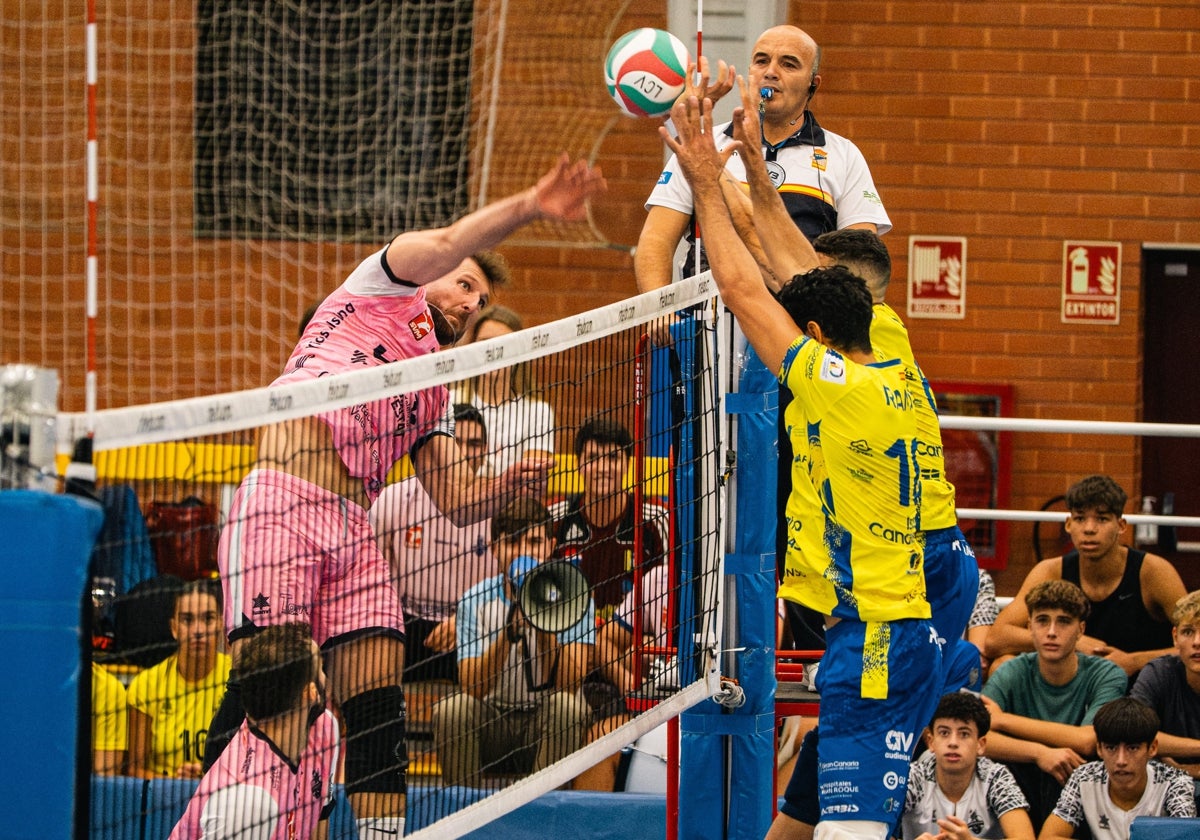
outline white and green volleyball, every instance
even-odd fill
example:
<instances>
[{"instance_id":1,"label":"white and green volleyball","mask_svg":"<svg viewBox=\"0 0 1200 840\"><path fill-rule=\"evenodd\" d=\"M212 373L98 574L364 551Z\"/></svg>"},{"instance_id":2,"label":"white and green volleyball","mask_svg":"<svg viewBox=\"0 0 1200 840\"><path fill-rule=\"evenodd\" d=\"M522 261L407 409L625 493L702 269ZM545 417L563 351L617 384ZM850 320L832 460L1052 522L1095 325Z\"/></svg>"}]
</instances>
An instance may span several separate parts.
<instances>
[{"instance_id":1,"label":"white and green volleyball","mask_svg":"<svg viewBox=\"0 0 1200 840\"><path fill-rule=\"evenodd\" d=\"M609 93L625 114L635 117L664 117L683 89L689 56L685 45L669 32L651 28L641 28L627 33L619 38L609 50L605 63L605 80Z\"/></svg>"}]
</instances>

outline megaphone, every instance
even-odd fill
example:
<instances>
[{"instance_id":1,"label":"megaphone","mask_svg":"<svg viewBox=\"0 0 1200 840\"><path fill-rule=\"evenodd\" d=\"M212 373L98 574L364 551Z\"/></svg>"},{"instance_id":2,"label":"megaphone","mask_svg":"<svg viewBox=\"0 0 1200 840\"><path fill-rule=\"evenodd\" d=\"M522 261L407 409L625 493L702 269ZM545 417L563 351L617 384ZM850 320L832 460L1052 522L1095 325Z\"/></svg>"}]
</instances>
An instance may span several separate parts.
<instances>
[{"instance_id":1,"label":"megaphone","mask_svg":"<svg viewBox=\"0 0 1200 840\"><path fill-rule=\"evenodd\" d=\"M517 603L531 625L542 632L557 633L574 626L587 614L590 602L590 587L585 575L570 561L561 559L538 564L532 568L522 570L522 574L509 576L515 578L514 585L518 592Z\"/></svg>"}]
</instances>

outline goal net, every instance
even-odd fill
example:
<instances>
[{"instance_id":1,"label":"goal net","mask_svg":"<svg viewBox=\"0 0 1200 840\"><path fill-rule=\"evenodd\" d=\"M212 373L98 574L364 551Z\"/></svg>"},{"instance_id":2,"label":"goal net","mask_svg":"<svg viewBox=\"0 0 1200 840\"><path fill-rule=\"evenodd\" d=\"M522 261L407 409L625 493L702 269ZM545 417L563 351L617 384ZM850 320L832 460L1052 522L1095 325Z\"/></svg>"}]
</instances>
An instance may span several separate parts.
<instances>
[{"instance_id":1,"label":"goal net","mask_svg":"<svg viewBox=\"0 0 1200 840\"><path fill-rule=\"evenodd\" d=\"M0 28L6 52L0 139L7 174L0 187L1 298L13 314L0 329L0 363L25 363L60 371L64 409L83 410L87 366L89 294L94 299L97 407L111 408L253 388L269 381L289 350L301 312L331 291L370 249L407 228L444 224L487 202L528 187L557 152L602 162L615 195L639 202L656 176L657 134L645 123L621 118L603 87L601 69L606 48L622 31L663 21L626 3L520 2L513 0L365 0L358 2L99 2L92 35L86 26L84 3L8 2ZM638 223L622 200L598 209L587 225L538 224L523 232L521 242L541 249L632 247ZM89 152L85 81L95 69L95 152ZM645 161L629 163L635 148Z\"/></svg>"},{"instance_id":2,"label":"goal net","mask_svg":"<svg viewBox=\"0 0 1200 840\"><path fill-rule=\"evenodd\" d=\"M389 609L404 614L408 831L431 837L459 836L557 787L598 785L610 791L639 755L626 747L718 689L719 480L716 351L711 280L705 275L651 294L549 324L418 358L297 384L97 412L94 455L109 519L93 558L93 732L102 733L114 698L123 692L130 713L126 755L110 756L116 745L94 740L92 830L117 837L134 824L165 834L187 807L228 669L223 628L252 641L256 628L293 620L307 622L324 649L330 709L339 717L346 767L370 742L342 695L355 678L389 668L362 639L366 628L392 627ZM455 418L452 456L435 475L422 452L394 464L378 497L360 504L362 485L338 485L345 463L326 430L369 405L408 406L446 388ZM518 459L549 456L554 462L546 487L508 487L443 512L436 499L445 480L490 481ZM349 829L354 800L340 792L347 772L334 768L337 796L331 837ZM662 319L676 320L674 349L652 351L645 331ZM82 432L83 414L61 417L60 442ZM649 759L665 784L662 755Z\"/></svg>"}]
</instances>

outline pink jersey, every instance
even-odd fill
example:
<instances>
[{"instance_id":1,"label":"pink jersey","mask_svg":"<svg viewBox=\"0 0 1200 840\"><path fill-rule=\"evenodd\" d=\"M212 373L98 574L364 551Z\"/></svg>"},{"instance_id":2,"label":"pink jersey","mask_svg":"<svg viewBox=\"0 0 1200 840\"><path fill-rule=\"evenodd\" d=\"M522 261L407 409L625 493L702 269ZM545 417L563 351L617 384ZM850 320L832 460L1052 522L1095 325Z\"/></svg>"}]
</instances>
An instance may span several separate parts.
<instances>
[{"instance_id":1,"label":"pink jersey","mask_svg":"<svg viewBox=\"0 0 1200 840\"><path fill-rule=\"evenodd\" d=\"M383 552L389 559L405 615L435 621L443 621L454 616L458 601L465 591L480 581L496 574L497 564L489 549L490 518L460 528L444 517L417 478L411 477L385 488L370 509L369 518Z\"/></svg>"},{"instance_id":2,"label":"pink jersey","mask_svg":"<svg viewBox=\"0 0 1200 840\"><path fill-rule=\"evenodd\" d=\"M296 382L430 354L438 349L433 319L428 309L423 287L408 285L392 277L385 263L385 250L366 258L339 287L319 305L290 357L284 371L271 385ZM452 422L447 420L448 396L446 388L438 386L325 413L319 416L328 425L342 461L353 476L363 479L368 498L376 498L392 465L433 432L452 434Z\"/></svg>"},{"instance_id":3,"label":"pink jersey","mask_svg":"<svg viewBox=\"0 0 1200 840\"><path fill-rule=\"evenodd\" d=\"M333 806L332 776L337 766L339 737L336 719L326 710L309 730L308 743L298 763L294 767L261 731L244 722L217 762L202 779L184 814L171 833L170 840L214 840L218 838L253 838L257 840L308 840L322 817L327 817Z\"/></svg>"}]
</instances>

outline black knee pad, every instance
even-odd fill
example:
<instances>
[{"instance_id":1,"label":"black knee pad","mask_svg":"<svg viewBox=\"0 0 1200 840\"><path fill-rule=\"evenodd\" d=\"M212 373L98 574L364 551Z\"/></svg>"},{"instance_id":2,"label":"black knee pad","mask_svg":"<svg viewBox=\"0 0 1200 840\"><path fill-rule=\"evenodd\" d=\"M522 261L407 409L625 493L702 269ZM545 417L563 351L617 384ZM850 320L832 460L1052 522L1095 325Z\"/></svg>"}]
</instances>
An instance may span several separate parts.
<instances>
[{"instance_id":1,"label":"black knee pad","mask_svg":"<svg viewBox=\"0 0 1200 840\"><path fill-rule=\"evenodd\" d=\"M399 685L369 690L347 700L341 706L346 728L345 785L347 793L364 792L406 794L406 771L408 763L405 735L406 706L403 691Z\"/></svg>"}]
</instances>

